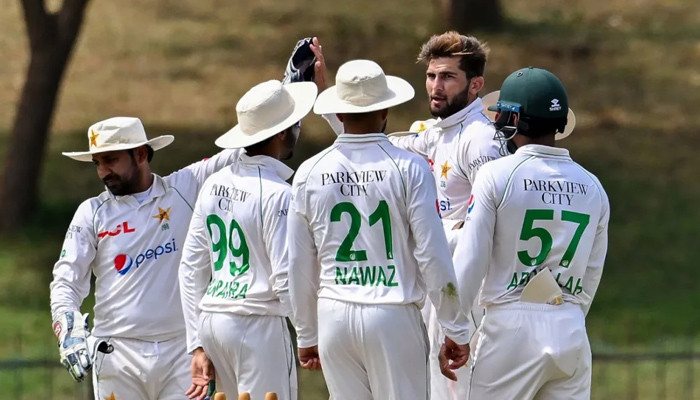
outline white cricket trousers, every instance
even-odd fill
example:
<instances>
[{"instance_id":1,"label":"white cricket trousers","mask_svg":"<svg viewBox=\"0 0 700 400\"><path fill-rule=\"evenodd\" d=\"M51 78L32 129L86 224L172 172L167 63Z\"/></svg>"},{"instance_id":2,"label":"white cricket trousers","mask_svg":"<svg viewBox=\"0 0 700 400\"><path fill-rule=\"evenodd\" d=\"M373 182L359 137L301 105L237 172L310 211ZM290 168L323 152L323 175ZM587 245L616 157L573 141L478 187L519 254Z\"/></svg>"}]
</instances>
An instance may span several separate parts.
<instances>
[{"instance_id":1,"label":"white cricket trousers","mask_svg":"<svg viewBox=\"0 0 700 400\"><path fill-rule=\"evenodd\" d=\"M428 344L426 332L419 310L416 305L369 305L319 298L318 303L319 336L318 344L323 374L333 400L429 400Z\"/></svg>"},{"instance_id":2,"label":"white cricket trousers","mask_svg":"<svg viewBox=\"0 0 700 400\"><path fill-rule=\"evenodd\" d=\"M199 333L203 348L215 367L217 391L224 392L229 399L237 399L239 393L248 392L252 399L264 399L266 392L275 392L280 400L296 400L298 391L296 365L291 337L284 316L242 315L217 312L202 312L200 316L200 326Z\"/></svg>"},{"instance_id":3,"label":"white cricket trousers","mask_svg":"<svg viewBox=\"0 0 700 400\"><path fill-rule=\"evenodd\" d=\"M506 400L590 400L592 356L585 326L585 316L580 306L569 303L556 306L552 305L517 302L488 307L478 333L477 346L473 362L469 400L493 399Z\"/></svg>"},{"instance_id":4,"label":"white cricket trousers","mask_svg":"<svg viewBox=\"0 0 700 400\"><path fill-rule=\"evenodd\" d=\"M425 305L421 311L427 328L430 345L430 355L429 364L431 381L430 382L431 400L466 400L469 392L470 369L466 367L456 370L457 382L448 379L441 373L438 358L440 349L445 340L445 336L437 318L437 313L429 298L426 298ZM462 220L456 219L442 219L443 227L452 253L453 255L461 229L453 229L453 226ZM472 341L475 345L475 333L484 315L484 311L475 300L471 311L467 316L469 324L469 331L472 335ZM472 354L475 346L470 346Z\"/></svg>"},{"instance_id":5,"label":"white cricket trousers","mask_svg":"<svg viewBox=\"0 0 700 400\"><path fill-rule=\"evenodd\" d=\"M441 372L438 358L440 349L445 340L445 336L437 318L437 313L434 307L430 301L426 298L426 302L421 312L427 327L430 348L429 359L431 400L464 400L468 397L470 376L470 369L465 366L455 371L458 380L455 382L445 377ZM483 315L483 309L475 303L471 313L467 317L469 324L469 333L476 332ZM472 334L472 343L469 345L473 355L474 346L470 345L476 343L476 335Z\"/></svg>"},{"instance_id":6,"label":"white cricket trousers","mask_svg":"<svg viewBox=\"0 0 700 400\"><path fill-rule=\"evenodd\" d=\"M136 339L122 338L104 338L114 347L114 351L109 354L98 353L93 366L93 381L95 400L110 398L121 400L183 400L188 398L184 395L191 383L190 369L191 357L186 350L186 338L183 336L159 342L144 341Z\"/></svg>"}]
</instances>

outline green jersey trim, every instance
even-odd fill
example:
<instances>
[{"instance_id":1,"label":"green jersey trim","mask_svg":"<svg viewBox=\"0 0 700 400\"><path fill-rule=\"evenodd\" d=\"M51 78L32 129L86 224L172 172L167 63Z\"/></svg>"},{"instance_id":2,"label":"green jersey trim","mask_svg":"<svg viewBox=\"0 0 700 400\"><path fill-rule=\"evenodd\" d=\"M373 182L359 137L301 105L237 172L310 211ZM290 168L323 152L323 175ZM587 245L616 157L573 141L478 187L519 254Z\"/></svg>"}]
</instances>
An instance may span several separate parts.
<instances>
[{"instance_id":1,"label":"green jersey trim","mask_svg":"<svg viewBox=\"0 0 700 400\"><path fill-rule=\"evenodd\" d=\"M537 156L531 155L529 157L523 160L513 169L508 177L507 183L506 184L501 198L497 205L496 209L499 210L503 204L507 192L509 187L511 186L513 176L518 169L526 162L531 160Z\"/></svg>"},{"instance_id":2,"label":"green jersey trim","mask_svg":"<svg viewBox=\"0 0 700 400\"><path fill-rule=\"evenodd\" d=\"M407 194L407 190L406 185L404 181L403 176L401 173L401 171L396 162L387 151L383 148L381 144L377 143L377 145L389 158L392 162L396 168L402 183L403 188L405 197Z\"/></svg>"}]
</instances>

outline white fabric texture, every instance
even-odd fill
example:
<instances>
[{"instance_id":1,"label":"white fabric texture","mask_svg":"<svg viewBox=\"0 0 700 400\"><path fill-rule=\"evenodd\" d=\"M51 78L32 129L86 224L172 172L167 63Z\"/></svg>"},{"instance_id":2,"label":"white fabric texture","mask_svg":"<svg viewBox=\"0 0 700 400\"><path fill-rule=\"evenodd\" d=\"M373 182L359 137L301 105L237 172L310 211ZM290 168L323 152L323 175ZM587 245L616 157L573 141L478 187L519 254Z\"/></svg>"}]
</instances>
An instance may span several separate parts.
<instances>
[{"instance_id":1,"label":"white fabric texture","mask_svg":"<svg viewBox=\"0 0 700 400\"><path fill-rule=\"evenodd\" d=\"M200 331L203 347L215 367L217 391L223 392L231 399L237 399L240 392L249 392L252 399L264 399L267 392L275 392L280 400L296 400L298 391L296 367L292 342L285 318L278 316L257 316L215 312L203 312L200 317Z\"/></svg>"},{"instance_id":2,"label":"white fabric texture","mask_svg":"<svg viewBox=\"0 0 700 400\"><path fill-rule=\"evenodd\" d=\"M591 351L585 328L585 318L580 307L573 304L554 305L524 303L520 302L490 307L477 334L478 342L474 358L470 363L472 375L469 399L557 400L561 399L590 400L591 378Z\"/></svg>"},{"instance_id":3,"label":"white fabric texture","mask_svg":"<svg viewBox=\"0 0 700 400\"><path fill-rule=\"evenodd\" d=\"M426 164L418 156L392 146L384 134L341 134L332 146L303 163L294 178L288 225L290 268L289 284L299 347L316 346L318 325L327 323L317 319L316 308L318 297L362 304L414 304L421 306L427 294L436 306L439 321L449 337L462 345L468 341L466 320L460 311L453 290L454 272L449 259L450 253L435 206L436 202L434 181Z\"/></svg>"},{"instance_id":4,"label":"white fabric texture","mask_svg":"<svg viewBox=\"0 0 700 400\"><path fill-rule=\"evenodd\" d=\"M114 347L114 351L109 354L98 353L93 369L93 387L95 399L101 400L110 398L123 399L156 400L184 400L188 398L184 394L191 384L190 369L191 358L185 351L185 340L183 336L169 340L160 342L141 341L137 339L117 338L104 338Z\"/></svg>"},{"instance_id":5,"label":"white fabric texture","mask_svg":"<svg viewBox=\"0 0 700 400\"><path fill-rule=\"evenodd\" d=\"M463 309L470 309L478 293L478 303L488 311L480 329L471 382L472 398L567 399L581 399L590 397L590 370L591 356L586 335L584 317L590 306L601 278L606 251L609 214L608 198L598 179L571 159L567 150L539 145L527 145L518 149L515 154L489 163L481 169L474 185L472 202L454 254L454 261ZM552 306L520 302L520 297L529 280L544 268L549 268L563 292L564 305Z\"/></svg>"},{"instance_id":6,"label":"white fabric texture","mask_svg":"<svg viewBox=\"0 0 700 400\"><path fill-rule=\"evenodd\" d=\"M564 302L578 304L587 313L601 278L607 247L607 230L609 218L609 203L606 193L597 178L571 159L566 149L535 145L527 145L518 149L515 154L487 164L480 172L474 188L472 209L462 230L454 257L454 263L460 286L460 297L464 309L470 309L475 296L479 294L479 303L482 307L518 301L525 285L542 268L549 268L562 289Z\"/></svg>"},{"instance_id":7,"label":"white fabric texture","mask_svg":"<svg viewBox=\"0 0 700 400\"><path fill-rule=\"evenodd\" d=\"M318 304L319 317L324 323L319 326L319 350L324 376L333 400L429 400L427 359L428 353L428 341L418 308L414 305L393 305L361 304L322 298Z\"/></svg>"},{"instance_id":8,"label":"white fabric texture","mask_svg":"<svg viewBox=\"0 0 700 400\"><path fill-rule=\"evenodd\" d=\"M412 136L390 137L392 143L422 156L428 161L436 183L439 209L441 214L446 236L452 253L456 247L460 229L452 229L454 225L464 220L466 215L472 188L477 172L485 163L500 157L499 149L500 145L495 138L495 131L490 121L484 113L484 107L481 99L477 98L465 108L446 118L435 121L427 121L423 124L424 130ZM468 372L464 369L457 371L458 379L456 383L435 372L440 372L437 356L443 339L431 309L425 311L431 345L431 388L433 400L449 400L462 399L468 391ZM468 315L471 336L479 323L483 310L476 304Z\"/></svg>"},{"instance_id":9,"label":"white fabric texture","mask_svg":"<svg viewBox=\"0 0 700 400\"><path fill-rule=\"evenodd\" d=\"M243 153L238 161L210 177L204 184L195 208L183 252L179 273L183 312L187 326L188 348L190 352L201 345L197 330L197 323L200 311L254 315L291 316L288 296L287 213L291 196L290 186L286 181L294 172L281 162L268 156L248 156Z\"/></svg>"},{"instance_id":10,"label":"white fabric texture","mask_svg":"<svg viewBox=\"0 0 700 400\"><path fill-rule=\"evenodd\" d=\"M114 196L108 191L85 201L79 206L67 231L60 257L54 266L50 292L52 317L54 322L62 312L78 310L89 292L91 273L96 276L93 335L100 337L117 337L156 341L171 339L185 334L185 330L179 293L177 272L182 248L195 201L200 188L208 176L229 164L237 157L238 151L225 150L206 160L195 163L163 178L155 174L149 198L140 204L133 196Z\"/></svg>"},{"instance_id":11,"label":"white fabric texture","mask_svg":"<svg viewBox=\"0 0 700 400\"><path fill-rule=\"evenodd\" d=\"M437 187L437 194L442 218L446 219L463 220L466 215L466 210L475 176L481 166L490 161L500 157L498 141L494 139L495 131L491 123L483 113L483 104L478 97L464 109L444 119L441 119L424 131L412 136L390 137L390 141L395 145L420 155L429 162Z\"/></svg>"}]
</instances>

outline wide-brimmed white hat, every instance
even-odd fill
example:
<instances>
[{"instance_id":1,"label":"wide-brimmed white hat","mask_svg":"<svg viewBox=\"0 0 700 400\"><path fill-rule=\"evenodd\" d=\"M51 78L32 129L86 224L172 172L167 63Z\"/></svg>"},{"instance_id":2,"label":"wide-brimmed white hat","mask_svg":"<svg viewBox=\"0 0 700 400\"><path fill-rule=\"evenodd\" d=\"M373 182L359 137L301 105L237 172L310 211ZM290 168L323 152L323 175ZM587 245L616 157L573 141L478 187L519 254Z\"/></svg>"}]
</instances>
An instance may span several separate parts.
<instances>
[{"instance_id":1,"label":"wide-brimmed white hat","mask_svg":"<svg viewBox=\"0 0 700 400\"><path fill-rule=\"evenodd\" d=\"M133 149L144 145L148 145L152 147L154 151L165 147L173 142L174 138L172 135L163 135L149 140L146 135L143 125L139 118L129 117L114 117L93 124L88 130L89 151L79 152L64 152L61 154L79 161L88 162L92 162L92 154L114 151Z\"/></svg>"},{"instance_id":2,"label":"wide-brimmed white hat","mask_svg":"<svg viewBox=\"0 0 700 400\"><path fill-rule=\"evenodd\" d=\"M500 90L497 90L482 97L482 101L484 108L484 114L493 122L495 118L497 111L493 111L493 109L497 104L500 96ZM567 117L567 123L564 129L564 132L557 132L555 135L555 140L561 140L569 136L574 130L576 123L576 119L573 110L569 107ZM490 111L489 108L492 108Z\"/></svg>"},{"instance_id":3,"label":"wide-brimmed white hat","mask_svg":"<svg viewBox=\"0 0 700 400\"><path fill-rule=\"evenodd\" d=\"M319 114L365 113L389 108L408 101L414 97L415 92L411 84L401 78L385 74L381 67L375 62L368 60L351 60L340 66L336 75L336 85L325 90L319 95L314 106L314 113Z\"/></svg>"},{"instance_id":4,"label":"wide-brimmed white hat","mask_svg":"<svg viewBox=\"0 0 700 400\"><path fill-rule=\"evenodd\" d=\"M284 85L279 81L271 80L256 85L243 95L236 105L238 124L214 141L216 145L223 148L243 148L263 141L283 131L298 122L311 111L317 94L316 84L312 82L297 82Z\"/></svg>"}]
</instances>

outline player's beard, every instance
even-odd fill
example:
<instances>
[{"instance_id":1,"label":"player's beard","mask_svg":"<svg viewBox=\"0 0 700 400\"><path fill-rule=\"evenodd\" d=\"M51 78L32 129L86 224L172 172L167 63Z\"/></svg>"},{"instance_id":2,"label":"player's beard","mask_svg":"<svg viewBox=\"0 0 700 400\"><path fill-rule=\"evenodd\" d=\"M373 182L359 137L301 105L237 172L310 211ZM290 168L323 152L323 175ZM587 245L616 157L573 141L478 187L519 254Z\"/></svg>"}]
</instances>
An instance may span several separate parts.
<instances>
[{"instance_id":1,"label":"player's beard","mask_svg":"<svg viewBox=\"0 0 700 400\"><path fill-rule=\"evenodd\" d=\"M112 173L104 177L103 181L105 185L112 194L116 196L122 196L132 194L137 192L139 186L138 173L138 168L135 160L132 160L132 167L127 175L119 175Z\"/></svg>"},{"instance_id":2,"label":"player's beard","mask_svg":"<svg viewBox=\"0 0 700 400\"><path fill-rule=\"evenodd\" d=\"M466 107L469 103L469 83L466 88L462 91L457 94L451 99L446 99L445 103L442 107L438 108L433 108L431 104L430 111L432 116L444 119L460 111ZM429 95L429 104L433 97Z\"/></svg>"}]
</instances>

